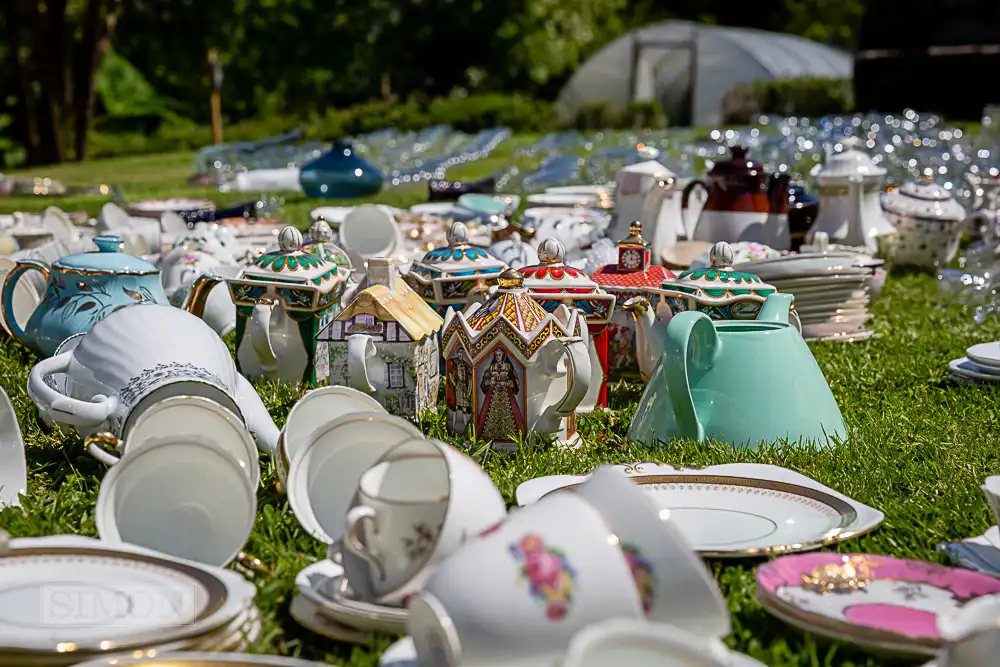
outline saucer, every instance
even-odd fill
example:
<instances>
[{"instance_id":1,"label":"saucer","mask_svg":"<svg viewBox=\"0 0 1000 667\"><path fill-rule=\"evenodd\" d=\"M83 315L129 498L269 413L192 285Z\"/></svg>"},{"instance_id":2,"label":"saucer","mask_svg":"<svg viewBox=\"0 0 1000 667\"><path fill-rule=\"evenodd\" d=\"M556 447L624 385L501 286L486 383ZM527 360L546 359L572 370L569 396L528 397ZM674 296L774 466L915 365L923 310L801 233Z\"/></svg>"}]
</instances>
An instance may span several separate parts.
<instances>
[{"instance_id":1,"label":"saucer","mask_svg":"<svg viewBox=\"0 0 1000 667\"><path fill-rule=\"evenodd\" d=\"M363 645L369 643L371 638L368 634L348 628L326 617L318 607L301 595L295 595L289 609L289 613L298 624L310 631L331 640Z\"/></svg>"},{"instance_id":2,"label":"saucer","mask_svg":"<svg viewBox=\"0 0 1000 667\"><path fill-rule=\"evenodd\" d=\"M296 577L295 583L300 595L321 610L322 614L329 619L354 630L369 632L383 632L389 634L402 634L406 631L407 611L401 608L389 607L347 598L339 592L343 578L343 568L329 560L323 560L305 568Z\"/></svg>"},{"instance_id":3,"label":"saucer","mask_svg":"<svg viewBox=\"0 0 1000 667\"><path fill-rule=\"evenodd\" d=\"M952 374L962 377L964 379L972 379L990 382L996 382L1000 381L1000 369L991 372L989 369L982 369L966 357L949 361L949 368Z\"/></svg>"},{"instance_id":4,"label":"saucer","mask_svg":"<svg viewBox=\"0 0 1000 667\"><path fill-rule=\"evenodd\" d=\"M966 351L968 359L981 368L995 370L1000 374L1000 342L990 342L971 346Z\"/></svg>"}]
</instances>

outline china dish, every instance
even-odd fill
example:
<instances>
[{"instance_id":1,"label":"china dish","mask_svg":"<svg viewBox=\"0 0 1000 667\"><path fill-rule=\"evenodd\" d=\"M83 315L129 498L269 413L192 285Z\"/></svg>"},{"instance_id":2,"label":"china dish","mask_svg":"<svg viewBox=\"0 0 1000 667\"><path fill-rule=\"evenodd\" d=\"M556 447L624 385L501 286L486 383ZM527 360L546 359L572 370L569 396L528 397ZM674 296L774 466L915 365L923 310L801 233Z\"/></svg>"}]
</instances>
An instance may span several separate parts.
<instances>
[{"instance_id":1,"label":"china dish","mask_svg":"<svg viewBox=\"0 0 1000 667\"><path fill-rule=\"evenodd\" d=\"M364 632L383 632L389 634L400 634L405 632L407 616L405 608L383 606L354 599L346 586L342 567L329 560L324 560L307 567L299 572L295 580L296 588L300 596L311 604L324 616L337 623L353 630Z\"/></svg>"},{"instance_id":2,"label":"china dish","mask_svg":"<svg viewBox=\"0 0 1000 667\"><path fill-rule=\"evenodd\" d=\"M84 663L77 667L215 667L219 666L230 667L317 667L320 663L291 658L265 655L241 655L212 652L175 652L148 657L103 659Z\"/></svg>"},{"instance_id":3,"label":"china dish","mask_svg":"<svg viewBox=\"0 0 1000 667\"><path fill-rule=\"evenodd\" d=\"M953 612L976 597L1000 594L1000 580L977 572L919 561L898 559L880 555L816 553L783 557L762 565L756 575L758 600L766 611L795 627L830 638L850 643L875 651L906 655L933 655L942 647L943 641L938 626L939 617Z\"/></svg>"},{"instance_id":4,"label":"china dish","mask_svg":"<svg viewBox=\"0 0 1000 667\"><path fill-rule=\"evenodd\" d=\"M295 622L307 630L318 635L331 640L351 644L367 645L371 642L372 637L370 633L355 630L337 623L323 614L322 608L297 593L293 598L289 608L289 614Z\"/></svg>"},{"instance_id":5,"label":"china dish","mask_svg":"<svg viewBox=\"0 0 1000 667\"><path fill-rule=\"evenodd\" d=\"M653 463L614 466L646 492L658 507L667 510L693 548L706 557L733 558L813 550L867 533L883 523L883 514L798 473L775 466L756 464L727 464L696 470L681 469ZM572 487L585 481L587 476L560 475L529 480L518 487L516 496L519 506L528 505L553 492Z\"/></svg>"}]
</instances>

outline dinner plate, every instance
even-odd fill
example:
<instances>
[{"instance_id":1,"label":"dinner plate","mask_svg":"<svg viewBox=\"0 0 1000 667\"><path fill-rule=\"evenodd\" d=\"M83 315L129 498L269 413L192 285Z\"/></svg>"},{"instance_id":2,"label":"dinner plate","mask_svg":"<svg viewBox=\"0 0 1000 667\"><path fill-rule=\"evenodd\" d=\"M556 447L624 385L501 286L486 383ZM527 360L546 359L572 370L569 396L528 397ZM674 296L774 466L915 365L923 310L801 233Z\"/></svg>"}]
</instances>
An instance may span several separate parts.
<instances>
[{"instance_id":1,"label":"dinner plate","mask_svg":"<svg viewBox=\"0 0 1000 667\"><path fill-rule=\"evenodd\" d=\"M307 630L331 640L355 644L368 644L371 640L371 635L344 626L325 616L319 607L297 593L290 604L289 613L296 622Z\"/></svg>"},{"instance_id":2,"label":"dinner plate","mask_svg":"<svg viewBox=\"0 0 1000 667\"><path fill-rule=\"evenodd\" d=\"M162 653L153 657L104 659L83 663L76 667L214 667L218 666L233 667L319 667L322 663L269 655L252 655L233 653L194 652Z\"/></svg>"},{"instance_id":3,"label":"dinner plate","mask_svg":"<svg viewBox=\"0 0 1000 667\"><path fill-rule=\"evenodd\" d=\"M869 279L868 275L856 275L833 274L822 277L807 277L783 279L776 280L772 279L767 282L781 291L792 291L814 288L820 288L828 290L838 289L845 289L856 290L862 288Z\"/></svg>"},{"instance_id":4,"label":"dinner plate","mask_svg":"<svg viewBox=\"0 0 1000 667\"><path fill-rule=\"evenodd\" d=\"M1000 373L1000 342L990 342L970 346L966 351L967 358L982 368L986 368L997 369Z\"/></svg>"},{"instance_id":5,"label":"dinner plate","mask_svg":"<svg viewBox=\"0 0 1000 667\"><path fill-rule=\"evenodd\" d=\"M406 631L407 609L388 607L347 598L340 592L343 580L343 567L329 560L321 560L303 569L296 577L295 584L299 594L319 609L320 613L338 623L350 628L366 632L382 632L390 634L401 634Z\"/></svg>"},{"instance_id":6,"label":"dinner plate","mask_svg":"<svg viewBox=\"0 0 1000 667\"><path fill-rule=\"evenodd\" d=\"M532 205L539 206L564 207L598 207L600 202L607 199L595 195L577 194L555 194L541 193L527 196L527 202Z\"/></svg>"},{"instance_id":7,"label":"dinner plate","mask_svg":"<svg viewBox=\"0 0 1000 667\"><path fill-rule=\"evenodd\" d=\"M604 197L612 195L617 187L615 183L603 185L581 185L559 186L546 188L544 194L557 195L568 195L600 197Z\"/></svg>"},{"instance_id":8,"label":"dinner plate","mask_svg":"<svg viewBox=\"0 0 1000 667\"><path fill-rule=\"evenodd\" d=\"M165 199L147 199L129 203L126 208L130 213L141 214L158 214L166 212L172 212L191 211L215 208L215 204L212 200L206 199L184 198L167 198Z\"/></svg>"},{"instance_id":9,"label":"dinner plate","mask_svg":"<svg viewBox=\"0 0 1000 667\"><path fill-rule=\"evenodd\" d=\"M882 513L846 497L803 475L779 467L756 464L728 464L691 471L651 462L616 467L641 487L660 508L667 510L694 549L704 556L727 558L805 551L848 539L867 532L880 525L884 518ZM581 484L588 477L560 475L529 480L518 487L516 497L520 505L530 504L549 493Z\"/></svg>"},{"instance_id":10,"label":"dinner plate","mask_svg":"<svg viewBox=\"0 0 1000 667\"><path fill-rule=\"evenodd\" d=\"M840 315L844 315L848 316L866 314L868 303L867 299L825 303L815 303L807 301L801 302L796 298L794 302L795 304L795 310L799 313L800 317L813 315L826 314L829 316Z\"/></svg>"},{"instance_id":11,"label":"dinner plate","mask_svg":"<svg viewBox=\"0 0 1000 667\"><path fill-rule=\"evenodd\" d=\"M804 335L804 339L808 342L842 342L846 343L857 342L879 337L879 335L875 330L869 329L864 329L857 331L850 331L841 333L827 334L815 336Z\"/></svg>"},{"instance_id":12,"label":"dinner plate","mask_svg":"<svg viewBox=\"0 0 1000 667\"><path fill-rule=\"evenodd\" d=\"M108 653L206 635L227 625L245 609L252 599L252 587L239 576L157 556L148 551L136 549L108 549L99 543L59 542L53 539L22 547L19 543L0 559L0 651L7 653Z\"/></svg>"},{"instance_id":13,"label":"dinner plate","mask_svg":"<svg viewBox=\"0 0 1000 667\"><path fill-rule=\"evenodd\" d=\"M974 571L911 560L905 560L870 554L815 553L786 556L760 566L756 574L758 599L765 610L791 625L807 631L874 650L911 655L933 655L944 645L936 624L939 616L953 612L972 598L1000 593L1000 580Z\"/></svg>"},{"instance_id":14,"label":"dinner plate","mask_svg":"<svg viewBox=\"0 0 1000 667\"><path fill-rule=\"evenodd\" d=\"M22 435L16 413L6 392L0 387L0 508L8 506L19 506L19 495L25 493L27 484L26 471L26 457Z\"/></svg>"},{"instance_id":15,"label":"dinner plate","mask_svg":"<svg viewBox=\"0 0 1000 667\"><path fill-rule=\"evenodd\" d=\"M1000 381L1000 369L981 368L966 357L949 361L949 368L952 374L968 379L990 382L996 382Z\"/></svg>"}]
</instances>

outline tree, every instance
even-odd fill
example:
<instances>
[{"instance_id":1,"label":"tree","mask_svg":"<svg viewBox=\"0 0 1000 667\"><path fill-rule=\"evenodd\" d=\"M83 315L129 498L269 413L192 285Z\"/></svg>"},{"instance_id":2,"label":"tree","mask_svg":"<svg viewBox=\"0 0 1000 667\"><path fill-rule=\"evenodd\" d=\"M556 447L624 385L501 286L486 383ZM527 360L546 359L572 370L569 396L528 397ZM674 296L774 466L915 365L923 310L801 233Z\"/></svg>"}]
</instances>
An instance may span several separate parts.
<instances>
[{"instance_id":1,"label":"tree","mask_svg":"<svg viewBox=\"0 0 1000 667\"><path fill-rule=\"evenodd\" d=\"M104 53L108 50L122 0L3 0L0 4L4 29L9 47L7 61L15 86L17 127L30 165L63 162L71 142L76 160L86 159L87 135L92 124L95 98L95 81Z\"/></svg>"}]
</instances>

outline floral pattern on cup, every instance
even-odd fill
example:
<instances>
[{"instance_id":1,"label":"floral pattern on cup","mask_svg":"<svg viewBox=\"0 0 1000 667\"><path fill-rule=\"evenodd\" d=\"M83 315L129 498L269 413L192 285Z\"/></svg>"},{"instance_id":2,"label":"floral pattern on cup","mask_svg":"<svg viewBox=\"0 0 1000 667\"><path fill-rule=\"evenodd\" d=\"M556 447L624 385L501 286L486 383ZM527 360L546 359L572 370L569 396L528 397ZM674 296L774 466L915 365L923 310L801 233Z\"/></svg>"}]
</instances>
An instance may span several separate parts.
<instances>
[{"instance_id":1,"label":"floral pattern on cup","mask_svg":"<svg viewBox=\"0 0 1000 667\"><path fill-rule=\"evenodd\" d=\"M631 572L641 601L644 613L649 614L652 608L655 591L655 575L652 565L643 557L638 548L632 545L623 544L621 548Z\"/></svg>"},{"instance_id":2,"label":"floral pattern on cup","mask_svg":"<svg viewBox=\"0 0 1000 667\"><path fill-rule=\"evenodd\" d=\"M407 560L411 562L425 560L433 549L441 528L440 526L436 529L423 522L418 522L412 526L413 534L411 537L403 538L403 548L407 556Z\"/></svg>"},{"instance_id":3,"label":"floral pattern on cup","mask_svg":"<svg viewBox=\"0 0 1000 667\"><path fill-rule=\"evenodd\" d=\"M561 621L566 617L572 603L576 577L576 573L563 552L546 544L544 538L531 532L509 547L511 555L522 565L521 571L522 577L528 581L531 595L545 604L546 617L552 621Z\"/></svg>"}]
</instances>

